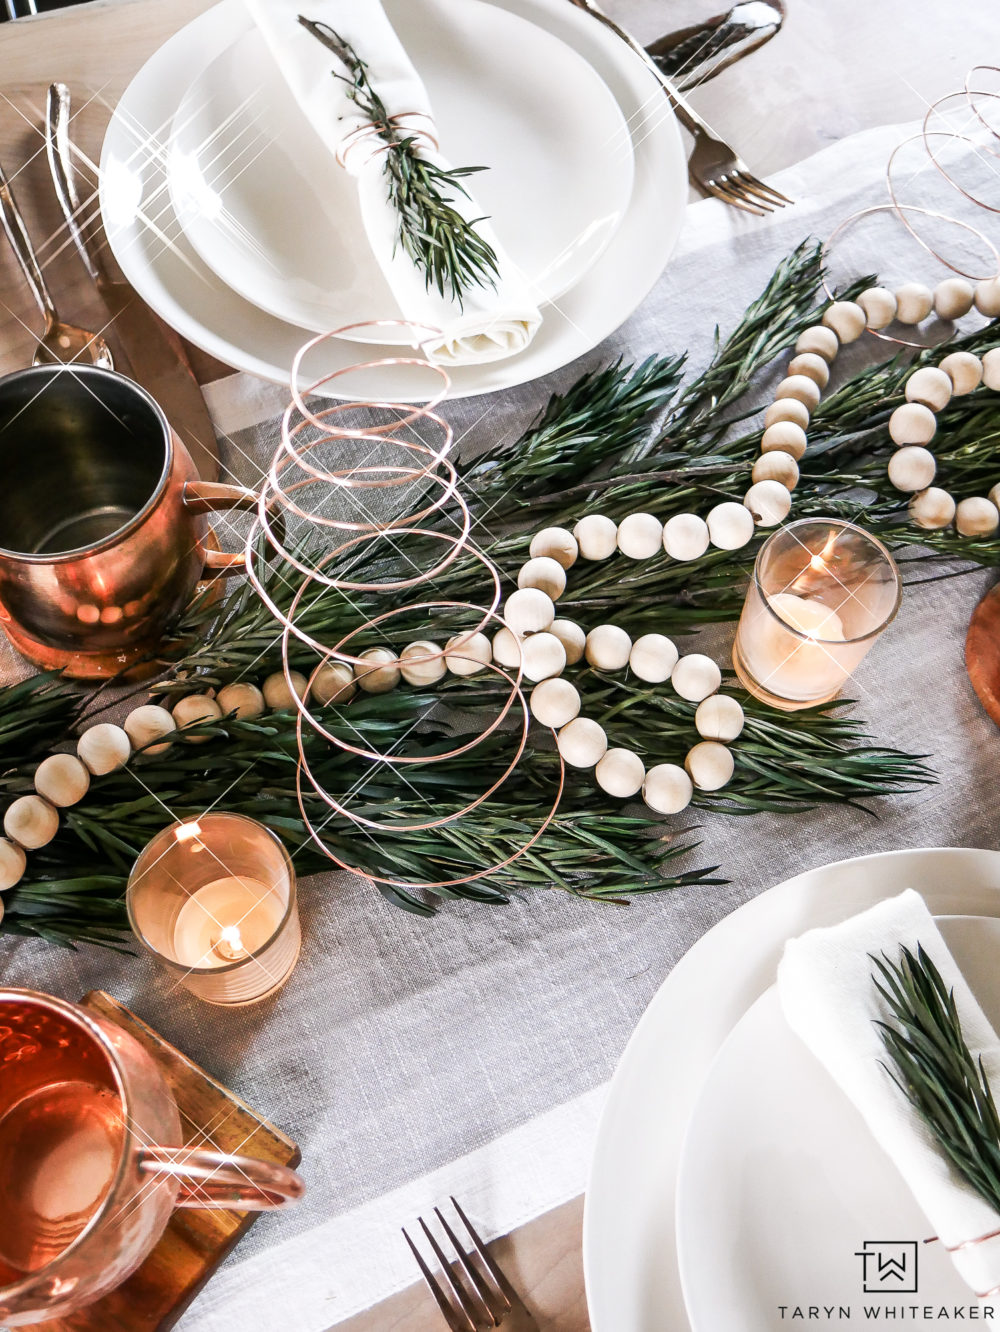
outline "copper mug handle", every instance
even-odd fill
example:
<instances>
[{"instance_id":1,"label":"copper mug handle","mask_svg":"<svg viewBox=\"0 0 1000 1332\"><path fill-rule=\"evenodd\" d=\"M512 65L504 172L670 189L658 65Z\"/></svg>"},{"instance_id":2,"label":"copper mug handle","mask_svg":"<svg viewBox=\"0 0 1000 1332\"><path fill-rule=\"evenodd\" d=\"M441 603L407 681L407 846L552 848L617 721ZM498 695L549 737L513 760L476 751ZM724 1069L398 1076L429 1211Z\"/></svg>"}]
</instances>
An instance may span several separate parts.
<instances>
[{"instance_id":1,"label":"copper mug handle","mask_svg":"<svg viewBox=\"0 0 1000 1332\"><path fill-rule=\"evenodd\" d=\"M300 1200L306 1189L301 1177L289 1168L244 1156L197 1148L181 1148L146 1146L138 1151L138 1168L141 1173L162 1179L168 1177L179 1181L180 1189L176 1202L176 1207L254 1211L272 1210L288 1206Z\"/></svg>"},{"instance_id":2,"label":"copper mug handle","mask_svg":"<svg viewBox=\"0 0 1000 1332\"><path fill-rule=\"evenodd\" d=\"M203 514L233 510L250 511L257 509L259 498L257 493L242 486L226 483L197 480L184 483L183 499L184 507L192 513ZM206 576L221 576L246 571L246 552L230 552L210 550L206 552L204 568ZM284 530L281 514L276 514L275 525L282 539Z\"/></svg>"}]
</instances>

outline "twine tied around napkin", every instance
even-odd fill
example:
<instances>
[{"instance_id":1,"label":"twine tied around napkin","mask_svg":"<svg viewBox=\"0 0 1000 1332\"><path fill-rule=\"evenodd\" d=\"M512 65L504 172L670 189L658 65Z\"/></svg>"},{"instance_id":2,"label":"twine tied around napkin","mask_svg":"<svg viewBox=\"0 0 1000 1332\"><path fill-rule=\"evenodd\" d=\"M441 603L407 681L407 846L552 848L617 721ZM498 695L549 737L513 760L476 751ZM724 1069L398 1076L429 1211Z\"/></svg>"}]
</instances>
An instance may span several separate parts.
<instances>
[{"instance_id":1,"label":"twine tied around napkin","mask_svg":"<svg viewBox=\"0 0 1000 1332\"><path fill-rule=\"evenodd\" d=\"M953 991L966 1043L992 1085L1000 1089L1000 1043L919 894L909 890L835 926L812 930L788 943L778 970L778 991L786 1020L825 1067L863 1116L871 1132L898 1169L965 1280L980 1297L996 1294L1000 1285L1000 1215L955 1170L925 1124L886 1070L886 1051L876 1022L892 1020L887 1006L874 986L872 957L883 955L895 961L904 946L914 953L921 947L938 969L946 986Z\"/></svg>"},{"instance_id":2,"label":"twine tied around napkin","mask_svg":"<svg viewBox=\"0 0 1000 1332\"><path fill-rule=\"evenodd\" d=\"M452 168L439 149L433 112L424 86L378 0L247 0L248 9L298 104L333 156L357 181L362 220L370 245L405 321L442 330L421 345L427 357L444 366L483 364L513 356L528 347L542 320L527 283L501 245L474 198L457 190L448 202L494 250L497 274L493 284L466 288L459 302L428 288L426 278L398 243L399 222L388 193L384 168L384 153L395 150L379 136L384 127L373 123L354 102L332 50L315 36L315 29L335 33L358 53L394 127L403 127L422 158L447 173Z\"/></svg>"}]
</instances>

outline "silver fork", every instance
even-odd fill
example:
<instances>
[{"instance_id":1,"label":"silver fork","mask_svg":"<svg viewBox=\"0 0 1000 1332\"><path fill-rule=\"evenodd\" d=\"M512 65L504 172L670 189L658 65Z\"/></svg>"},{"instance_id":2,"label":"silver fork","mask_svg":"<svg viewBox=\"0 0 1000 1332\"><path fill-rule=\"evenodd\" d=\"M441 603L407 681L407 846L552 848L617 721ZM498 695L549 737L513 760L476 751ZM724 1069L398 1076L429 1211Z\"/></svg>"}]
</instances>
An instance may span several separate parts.
<instances>
[{"instance_id":1,"label":"silver fork","mask_svg":"<svg viewBox=\"0 0 1000 1332\"><path fill-rule=\"evenodd\" d=\"M568 0L572 4L585 11L624 41L646 65L656 78L670 100L679 119L694 137L694 148L688 166L691 181L701 192L710 194L733 206L761 216L793 201L753 175L744 162L729 145L715 135L658 67L652 57L634 38L611 19L591 0Z\"/></svg>"},{"instance_id":2,"label":"silver fork","mask_svg":"<svg viewBox=\"0 0 1000 1332\"><path fill-rule=\"evenodd\" d=\"M473 1253L467 1252L439 1208L435 1207L434 1213L457 1258L449 1259L422 1216L418 1222L441 1269L437 1278L404 1227L402 1233L451 1332L476 1332L502 1326L510 1332L539 1332L537 1324L492 1258L457 1200L451 1196L451 1202L470 1237Z\"/></svg>"}]
</instances>

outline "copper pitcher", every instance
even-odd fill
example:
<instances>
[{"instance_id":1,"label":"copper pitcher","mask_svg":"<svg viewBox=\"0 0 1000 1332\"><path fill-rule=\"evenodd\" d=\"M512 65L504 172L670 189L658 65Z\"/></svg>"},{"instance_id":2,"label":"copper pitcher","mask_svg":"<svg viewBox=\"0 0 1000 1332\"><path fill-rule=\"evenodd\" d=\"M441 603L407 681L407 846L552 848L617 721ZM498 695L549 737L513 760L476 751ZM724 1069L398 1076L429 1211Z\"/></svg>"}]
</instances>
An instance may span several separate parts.
<instances>
[{"instance_id":1,"label":"copper pitcher","mask_svg":"<svg viewBox=\"0 0 1000 1332\"><path fill-rule=\"evenodd\" d=\"M206 1207L249 1211L289 1206L305 1193L302 1178L287 1167L245 1156L185 1146L179 1109L156 1061L124 1028L54 996L21 989L0 989L0 1272L0 1327L19 1327L66 1316L119 1286L141 1263L159 1239L175 1207Z\"/></svg>"},{"instance_id":2,"label":"copper pitcher","mask_svg":"<svg viewBox=\"0 0 1000 1332\"><path fill-rule=\"evenodd\" d=\"M159 406L137 383L101 367L75 365L31 367L0 379L0 626L17 650L35 664L84 679L116 674L154 654L168 627L185 610L201 577L242 567L244 556L213 549L207 514L214 510L254 507L257 497L241 487L200 481L191 458Z\"/></svg>"}]
</instances>

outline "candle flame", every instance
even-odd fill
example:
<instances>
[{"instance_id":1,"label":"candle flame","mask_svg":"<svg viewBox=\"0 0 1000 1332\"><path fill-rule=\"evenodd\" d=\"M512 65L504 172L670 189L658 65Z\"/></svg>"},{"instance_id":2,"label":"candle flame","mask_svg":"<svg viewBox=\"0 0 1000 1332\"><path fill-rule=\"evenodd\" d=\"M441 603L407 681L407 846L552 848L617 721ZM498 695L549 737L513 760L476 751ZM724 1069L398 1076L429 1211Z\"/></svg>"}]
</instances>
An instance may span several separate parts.
<instances>
[{"instance_id":1,"label":"candle flame","mask_svg":"<svg viewBox=\"0 0 1000 1332\"><path fill-rule=\"evenodd\" d=\"M235 960L246 955L247 951L243 943L241 932L238 925L223 926L219 936L214 945L214 950L222 956L230 960Z\"/></svg>"}]
</instances>

